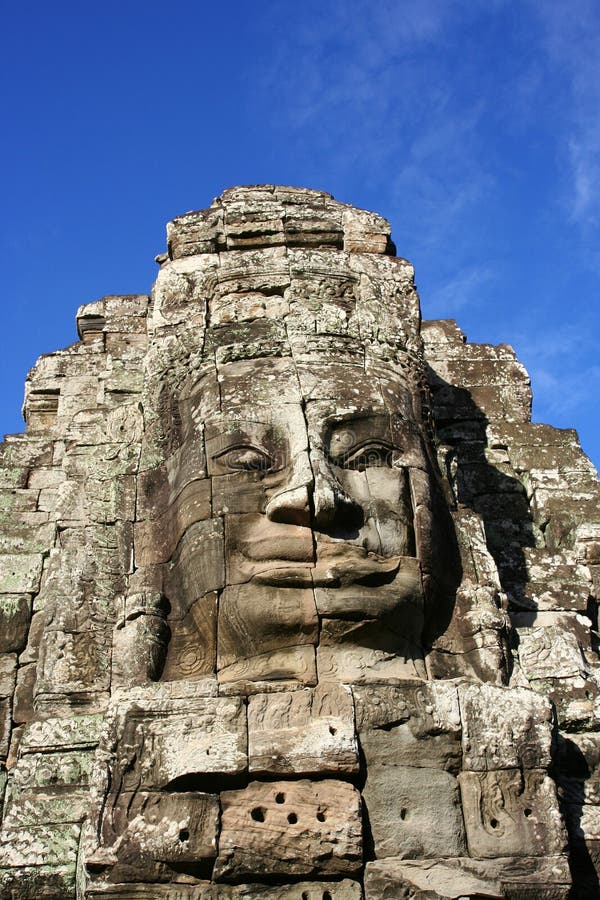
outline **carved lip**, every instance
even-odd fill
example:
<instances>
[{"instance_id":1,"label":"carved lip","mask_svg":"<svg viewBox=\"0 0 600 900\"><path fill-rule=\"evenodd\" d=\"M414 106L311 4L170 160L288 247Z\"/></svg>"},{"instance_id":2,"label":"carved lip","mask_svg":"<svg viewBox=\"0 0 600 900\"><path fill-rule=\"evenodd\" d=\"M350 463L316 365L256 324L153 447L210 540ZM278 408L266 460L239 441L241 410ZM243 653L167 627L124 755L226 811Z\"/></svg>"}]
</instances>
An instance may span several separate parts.
<instances>
[{"instance_id":1,"label":"carved lip","mask_svg":"<svg viewBox=\"0 0 600 900\"><path fill-rule=\"evenodd\" d=\"M406 557L381 557L374 554L367 554L363 551L362 557L355 553L347 555L341 553L322 560L318 560L316 564L294 565L274 567L255 574L251 579L254 583L295 587L340 587L359 582L364 579L387 580L394 577Z\"/></svg>"},{"instance_id":2,"label":"carved lip","mask_svg":"<svg viewBox=\"0 0 600 900\"><path fill-rule=\"evenodd\" d=\"M339 579L332 575L320 577L316 575L316 570L314 566L287 566L277 569L267 569L263 572L258 572L250 579L256 584L268 584L280 587L316 587L315 578L319 578L319 587L334 586L339 583Z\"/></svg>"},{"instance_id":3,"label":"carved lip","mask_svg":"<svg viewBox=\"0 0 600 900\"><path fill-rule=\"evenodd\" d=\"M237 542L237 550L249 561L284 566L299 567L313 566L313 543L311 531L307 530L306 536L299 540L296 536L291 538L286 536L282 538L277 534L273 536L261 537Z\"/></svg>"}]
</instances>

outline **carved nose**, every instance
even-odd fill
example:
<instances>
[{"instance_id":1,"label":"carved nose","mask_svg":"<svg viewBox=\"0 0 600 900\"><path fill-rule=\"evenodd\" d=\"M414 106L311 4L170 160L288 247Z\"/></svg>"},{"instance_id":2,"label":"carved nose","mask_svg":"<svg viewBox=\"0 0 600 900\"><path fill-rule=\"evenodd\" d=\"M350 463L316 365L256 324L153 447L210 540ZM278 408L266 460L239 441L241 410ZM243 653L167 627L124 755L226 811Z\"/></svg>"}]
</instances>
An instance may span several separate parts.
<instances>
[{"instance_id":1,"label":"carved nose","mask_svg":"<svg viewBox=\"0 0 600 900\"><path fill-rule=\"evenodd\" d=\"M300 465L292 478L292 483L268 501L265 512L270 521L312 528L323 532L341 529L350 530L362 527L364 517L363 508L348 496L322 460L314 460L314 468Z\"/></svg>"},{"instance_id":2,"label":"carved nose","mask_svg":"<svg viewBox=\"0 0 600 900\"><path fill-rule=\"evenodd\" d=\"M311 507L308 486L303 485L281 492L270 500L266 507L266 515L271 521L307 527L311 525Z\"/></svg>"},{"instance_id":3,"label":"carved nose","mask_svg":"<svg viewBox=\"0 0 600 900\"><path fill-rule=\"evenodd\" d=\"M348 528L360 527L363 518L362 509L351 499L334 479L323 473L317 473L315 477L313 500L314 511L313 515L314 527L321 532L341 527Z\"/></svg>"}]
</instances>

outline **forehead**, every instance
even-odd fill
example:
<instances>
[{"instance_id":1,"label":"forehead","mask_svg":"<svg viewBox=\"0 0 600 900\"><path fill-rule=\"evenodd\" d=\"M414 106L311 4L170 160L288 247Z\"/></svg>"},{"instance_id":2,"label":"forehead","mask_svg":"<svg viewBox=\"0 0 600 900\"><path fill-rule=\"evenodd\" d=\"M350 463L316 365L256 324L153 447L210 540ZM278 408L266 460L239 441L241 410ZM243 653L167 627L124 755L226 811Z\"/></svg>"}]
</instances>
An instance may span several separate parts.
<instances>
[{"instance_id":1,"label":"forehead","mask_svg":"<svg viewBox=\"0 0 600 900\"><path fill-rule=\"evenodd\" d=\"M341 354L333 362L329 354L312 354L296 364L291 356L265 357L225 363L201 379L180 400L183 417L206 421L241 415L261 421L275 421L288 418L297 418L299 409L310 420L329 417L346 418L353 415L378 414L395 414L406 419L414 419L412 391L405 376L387 366L375 365L367 366Z\"/></svg>"}]
</instances>

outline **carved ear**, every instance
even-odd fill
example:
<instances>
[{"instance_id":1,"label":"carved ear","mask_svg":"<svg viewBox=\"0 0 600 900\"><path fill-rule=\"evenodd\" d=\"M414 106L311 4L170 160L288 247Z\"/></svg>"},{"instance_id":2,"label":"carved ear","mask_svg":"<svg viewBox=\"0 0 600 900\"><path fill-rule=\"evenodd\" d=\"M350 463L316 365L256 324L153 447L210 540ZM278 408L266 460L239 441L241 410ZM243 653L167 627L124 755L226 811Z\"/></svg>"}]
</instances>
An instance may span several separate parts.
<instances>
[{"instance_id":1,"label":"carved ear","mask_svg":"<svg viewBox=\"0 0 600 900\"><path fill-rule=\"evenodd\" d=\"M112 672L113 684L127 687L159 680L162 674L171 633L166 621L171 607L166 597L159 592L148 591L132 593L125 597L122 611L114 631Z\"/></svg>"},{"instance_id":2,"label":"carved ear","mask_svg":"<svg viewBox=\"0 0 600 900\"><path fill-rule=\"evenodd\" d=\"M425 617L424 646L429 647L445 631L451 621L455 606L457 591L462 579L462 567L455 528L439 472L431 466L429 476L429 510L423 510L415 503L415 536L417 548L417 555L421 562L424 575L425 597Z\"/></svg>"}]
</instances>

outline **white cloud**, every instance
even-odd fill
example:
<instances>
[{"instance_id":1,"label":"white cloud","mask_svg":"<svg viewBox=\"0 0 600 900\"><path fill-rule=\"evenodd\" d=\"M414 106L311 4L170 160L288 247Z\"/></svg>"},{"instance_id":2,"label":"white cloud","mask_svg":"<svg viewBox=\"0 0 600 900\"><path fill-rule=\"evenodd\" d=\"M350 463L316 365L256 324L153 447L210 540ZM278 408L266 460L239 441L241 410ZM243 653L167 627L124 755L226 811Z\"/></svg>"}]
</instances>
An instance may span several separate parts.
<instances>
[{"instance_id":1,"label":"white cloud","mask_svg":"<svg viewBox=\"0 0 600 900\"><path fill-rule=\"evenodd\" d=\"M451 234L457 235L457 220L472 213L493 184L493 173L479 134L489 101L473 89L469 74L464 74L454 55L462 52L462 28L482 14L489 15L503 2L473 2L467 8L457 0L383 0L374 4L368 0L319 4L310 1L298 25L293 19L280 29L274 55L262 74L265 91L279 99L275 104L282 111L281 132L296 136L299 167L306 171L306 156L314 160L313 169L328 190L341 183L349 190L347 200L360 203L360 193L384 197L385 212L399 229L398 240L404 242L403 228L423 247L442 247Z\"/></svg>"},{"instance_id":2,"label":"white cloud","mask_svg":"<svg viewBox=\"0 0 600 900\"><path fill-rule=\"evenodd\" d=\"M600 393L600 366L591 366L581 369L564 371L559 368L551 370L535 365L530 369L535 403L535 419L539 421L558 421L562 427L571 425L577 415L586 411L594 415L597 407L597 398Z\"/></svg>"},{"instance_id":3,"label":"white cloud","mask_svg":"<svg viewBox=\"0 0 600 900\"><path fill-rule=\"evenodd\" d=\"M468 306L475 307L481 302L482 291L495 277L491 267L472 267L462 266L459 274L450 280L446 279L443 284L434 286L428 290L426 300L423 305L425 315L429 318L445 318L452 317Z\"/></svg>"},{"instance_id":4,"label":"white cloud","mask_svg":"<svg viewBox=\"0 0 600 900\"><path fill-rule=\"evenodd\" d=\"M595 363L597 342L597 326L593 319L583 319L570 323L561 323L559 328L538 322L532 324L528 333L514 336L515 347L519 357L526 366L531 376L534 400L534 416L536 420L557 423L562 427L571 425L586 414L596 417L598 401L600 394L600 365Z\"/></svg>"},{"instance_id":5,"label":"white cloud","mask_svg":"<svg viewBox=\"0 0 600 900\"><path fill-rule=\"evenodd\" d=\"M583 226L598 226L600 218L600 5L589 0L572 0L568 3L536 3L532 6L542 25L545 48L550 62L557 70L565 91L561 105L561 119L557 121L556 136L561 147L564 161L569 168L569 191L565 201L572 219Z\"/></svg>"}]
</instances>

